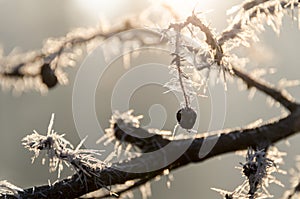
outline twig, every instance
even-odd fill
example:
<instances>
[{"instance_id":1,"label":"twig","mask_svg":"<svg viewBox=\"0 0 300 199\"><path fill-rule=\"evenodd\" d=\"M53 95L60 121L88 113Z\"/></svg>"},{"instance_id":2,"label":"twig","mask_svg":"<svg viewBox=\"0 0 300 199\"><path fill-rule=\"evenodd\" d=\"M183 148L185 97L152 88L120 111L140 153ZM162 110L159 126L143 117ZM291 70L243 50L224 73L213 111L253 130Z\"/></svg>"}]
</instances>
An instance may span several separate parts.
<instances>
[{"instance_id":1,"label":"twig","mask_svg":"<svg viewBox=\"0 0 300 199\"><path fill-rule=\"evenodd\" d=\"M281 104L291 112L295 111L299 106L296 102L294 98L285 90L281 90L281 91L278 90L273 86L269 83L261 79L259 79L249 75L241 70L240 68L236 67L232 67L232 69L235 75L240 78L246 83L248 88L254 87L268 95Z\"/></svg>"},{"instance_id":2,"label":"twig","mask_svg":"<svg viewBox=\"0 0 300 199\"><path fill-rule=\"evenodd\" d=\"M270 0L263 0L261 1L251 1L247 3L243 4L242 8L243 12L250 12L248 15L249 17L246 22L244 18L237 18L239 17L237 14L236 19L238 20L234 20L234 23L229 25L222 33L219 38L218 40L218 44L222 46L228 41L235 38L239 38L239 34L245 31L244 29L244 25L248 25L250 20L258 16L258 14L264 13L267 11L263 9L256 10L258 9L253 9L261 4L263 4L267 2L270 2ZM298 3L296 2L292 5L284 0L280 2L280 6L284 9L290 8L292 7L296 7L299 5L299 1ZM267 8L268 12L273 13L274 13L275 9L275 5L272 5ZM253 10L251 11L252 8Z\"/></svg>"},{"instance_id":3,"label":"twig","mask_svg":"<svg viewBox=\"0 0 300 199\"><path fill-rule=\"evenodd\" d=\"M121 190L114 193L115 196L117 197L126 192L129 191L133 190L133 189L138 187L150 181L160 174L156 174L156 172L154 175L146 176L143 178L137 181L132 185L126 188ZM96 197L97 199L106 198L111 196L111 194L107 194L105 195Z\"/></svg>"}]
</instances>

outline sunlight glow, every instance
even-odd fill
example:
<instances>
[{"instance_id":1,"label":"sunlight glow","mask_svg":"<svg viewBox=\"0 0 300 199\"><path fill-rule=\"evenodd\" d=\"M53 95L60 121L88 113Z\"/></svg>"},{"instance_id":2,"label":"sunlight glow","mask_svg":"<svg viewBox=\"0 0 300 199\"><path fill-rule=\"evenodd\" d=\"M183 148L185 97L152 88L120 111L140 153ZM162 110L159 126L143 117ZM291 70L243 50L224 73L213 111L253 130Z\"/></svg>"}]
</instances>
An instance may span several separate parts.
<instances>
[{"instance_id":1,"label":"sunlight glow","mask_svg":"<svg viewBox=\"0 0 300 199\"><path fill-rule=\"evenodd\" d=\"M119 14L121 15L125 13L129 14L128 11L134 12L138 12L142 11L143 7L147 9L147 5L154 4L165 4L170 6L178 13L183 17L189 15L194 9L197 11L204 11L209 9L207 8L213 4L209 1L189 0L138 0L140 1L134 0L112 0L108 1L94 0L76 0L77 5L82 9L89 14L101 16L107 16L105 17L115 16Z\"/></svg>"},{"instance_id":2,"label":"sunlight glow","mask_svg":"<svg viewBox=\"0 0 300 199\"><path fill-rule=\"evenodd\" d=\"M85 11L87 15L91 15L98 16L98 18L104 18L106 17L110 19L115 18L119 18L123 16L140 13L141 12L148 8L150 4L149 0L111 0L107 1L101 0L76 0L77 5L81 9Z\"/></svg>"},{"instance_id":3,"label":"sunlight glow","mask_svg":"<svg viewBox=\"0 0 300 199\"><path fill-rule=\"evenodd\" d=\"M209 1L191 0L160 0L160 2L164 3L171 6L176 12L180 13L181 16L184 17L191 14L191 11L195 10L198 11L203 11L207 10L211 3Z\"/></svg>"},{"instance_id":4,"label":"sunlight glow","mask_svg":"<svg viewBox=\"0 0 300 199\"><path fill-rule=\"evenodd\" d=\"M89 14L94 15L98 15L98 16L102 15L103 16L107 16L111 13L113 12L114 8L116 5L115 3L119 1L110 1L92 0L76 0L77 5L83 10Z\"/></svg>"}]
</instances>

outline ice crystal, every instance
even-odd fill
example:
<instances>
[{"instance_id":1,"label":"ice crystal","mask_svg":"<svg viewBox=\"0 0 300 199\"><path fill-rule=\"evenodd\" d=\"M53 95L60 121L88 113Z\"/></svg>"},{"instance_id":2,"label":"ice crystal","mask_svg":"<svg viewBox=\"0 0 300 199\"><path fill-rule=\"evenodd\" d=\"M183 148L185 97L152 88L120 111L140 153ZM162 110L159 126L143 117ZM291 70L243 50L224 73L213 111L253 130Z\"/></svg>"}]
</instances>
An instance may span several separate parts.
<instances>
[{"instance_id":1,"label":"ice crystal","mask_svg":"<svg viewBox=\"0 0 300 199\"><path fill-rule=\"evenodd\" d=\"M106 167L105 163L98 159L97 156L100 156L102 151L98 150L86 149L80 149L85 139L82 140L75 149L74 149L72 144L64 138L64 134L59 134L52 129L54 120L54 115L53 113L48 127L47 135L42 135L35 131L30 135L28 135L22 139L22 145L30 151L34 152L34 156L32 158L32 162L36 159L43 150L47 152L47 156L49 160L49 171L51 172L58 171L58 177L60 177L60 174L63 169L63 164L67 165L69 168L70 164L74 170L78 173L80 173L89 177L98 176L98 171L99 171Z\"/></svg>"},{"instance_id":2,"label":"ice crystal","mask_svg":"<svg viewBox=\"0 0 300 199\"><path fill-rule=\"evenodd\" d=\"M140 119L144 118L143 117L142 115L136 116L133 115L133 110L128 110L128 111L121 113L119 111L115 111L111 117L110 122L110 126L109 128L105 130L105 134L96 142L99 143L103 143L104 145L105 146L111 143L114 145L114 152L110 154L109 159L110 157L110 161L115 160L119 162L127 158L137 157L135 156L139 155L135 153L132 149L135 147L130 143L124 143L124 140L120 139L117 139L115 133L115 128L117 124L119 129L121 129L126 132L130 132L132 131L132 127L135 128L139 128L140 124ZM126 134L124 134L125 138Z\"/></svg>"},{"instance_id":3,"label":"ice crystal","mask_svg":"<svg viewBox=\"0 0 300 199\"><path fill-rule=\"evenodd\" d=\"M219 189L213 188L213 190L217 191L226 198L234 199L235 198L249 199L250 198L259 198L259 199L272 197L272 195L268 192L268 188L272 183L276 184L280 186L285 186L271 174L275 172L282 173L280 174L285 174L285 171L280 170L278 167L279 164L282 164L283 160L282 157L286 155L285 153L279 152L276 147L270 147L267 152L263 149L264 150L256 150L249 148L246 155L246 162L242 164L242 172L246 179L245 181L232 192L226 191Z\"/></svg>"},{"instance_id":4,"label":"ice crystal","mask_svg":"<svg viewBox=\"0 0 300 199\"><path fill-rule=\"evenodd\" d=\"M291 177L290 181L291 185L290 184L291 189L286 191L283 195L282 199L295 199L300 197L300 156L297 156L296 159L296 168L291 168L289 172Z\"/></svg>"},{"instance_id":5,"label":"ice crystal","mask_svg":"<svg viewBox=\"0 0 300 199\"><path fill-rule=\"evenodd\" d=\"M4 181L0 181L0 197L2 197L6 198L8 196L14 196L16 198L20 198L19 196L19 192L24 192L24 190L12 184L5 180Z\"/></svg>"}]
</instances>

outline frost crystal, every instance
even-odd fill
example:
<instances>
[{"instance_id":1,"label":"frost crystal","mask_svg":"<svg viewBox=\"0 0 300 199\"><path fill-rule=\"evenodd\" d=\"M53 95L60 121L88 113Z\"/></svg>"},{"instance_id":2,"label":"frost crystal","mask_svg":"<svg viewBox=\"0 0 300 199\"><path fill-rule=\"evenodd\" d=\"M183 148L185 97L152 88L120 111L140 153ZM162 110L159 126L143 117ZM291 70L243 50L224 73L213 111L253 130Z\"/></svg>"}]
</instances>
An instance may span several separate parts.
<instances>
[{"instance_id":1,"label":"frost crystal","mask_svg":"<svg viewBox=\"0 0 300 199\"><path fill-rule=\"evenodd\" d=\"M19 196L19 192L24 192L24 190L12 184L5 180L4 181L0 181L0 197L2 197L6 198L8 196L13 196L17 198L21 198Z\"/></svg>"},{"instance_id":2,"label":"frost crystal","mask_svg":"<svg viewBox=\"0 0 300 199\"><path fill-rule=\"evenodd\" d=\"M246 156L246 162L242 164L242 170L243 174L247 179L239 186L232 192L225 191L220 189L213 188L213 190L217 191L226 198L235 199L240 199L259 198L259 199L272 197L268 190L269 185L273 183L283 187L284 185L272 175L275 171L282 174L286 174L286 172L278 169L278 164L281 164L283 161L282 157L286 155L285 153L279 152L276 147L270 147L266 153L264 149L262 150L254 150L251 148L248 149Z\"/></svg>"},{"instance_id":3,"label":"frost crystal","mask_svg":"<svg viewBox=\"0 0 300 199\"><path fill-rule=\"evenodd\" d=\"M58 177L60 177L60 174L63 169L63 163L69 167L71 165L72 167L77 173L85 175L89 177L98 176L98 172L107 166L102 161L96 158L96 156L100 156L102 151L89 149L80 149L85 139L82 140L74 150L71 143L64 138L64 134L60 135L52 129L54 120L54 115L53 113L48 127L48 131L46 136L38 134L35 130L34 133L23 138L22 140L24 147L31 151L35 152L32 158L33 162L39 155L40 151L44 150L47 152L47 156L49 160L49 172L58 171Z\"/></svg>"}]
</instances>

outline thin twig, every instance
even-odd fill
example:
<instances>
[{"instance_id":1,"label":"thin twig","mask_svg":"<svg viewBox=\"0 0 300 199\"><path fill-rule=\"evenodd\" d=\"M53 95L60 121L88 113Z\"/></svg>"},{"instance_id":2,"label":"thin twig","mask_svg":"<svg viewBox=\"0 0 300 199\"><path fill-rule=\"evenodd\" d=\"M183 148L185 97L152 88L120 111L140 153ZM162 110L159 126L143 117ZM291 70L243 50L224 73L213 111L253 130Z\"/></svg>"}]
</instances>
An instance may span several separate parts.
<instances>
[{"instance_id":1,"label":"thin twig","mask_svg":"<svg viewBox=\"0 0 300 199\"><path fill-rule=\"evenodd\" d=\"M135 188L136 188L148 182L156 177L157 176L162 174L160 173L161 174L149 175L151 176L146 176L137 181L132 185L126 188L121 190L114 193L114 196L118 198L120 196L124 193L132 190ZM95 199L100 199L104 198L111 197L111 194L107 194L105 195L96 197Z\"/></svg>"},{"instance_id":2,"label":"thin twig","mask_svg":"<svg viewBox=\"0 0 300 199\"><path fill-rule=\"evenodd\" d=\"M237 67L232 67L232 69L235 75L240 78L247 84L248 88L254 87L268 95L281 104L291 112L295 111L299 106L299 104L297 104L295 99L285 90L281 90L281 91L278 90L273 86L269 83L261 79L256 78L248 74L241 69Z\"/></svg>"}]
</instances>

